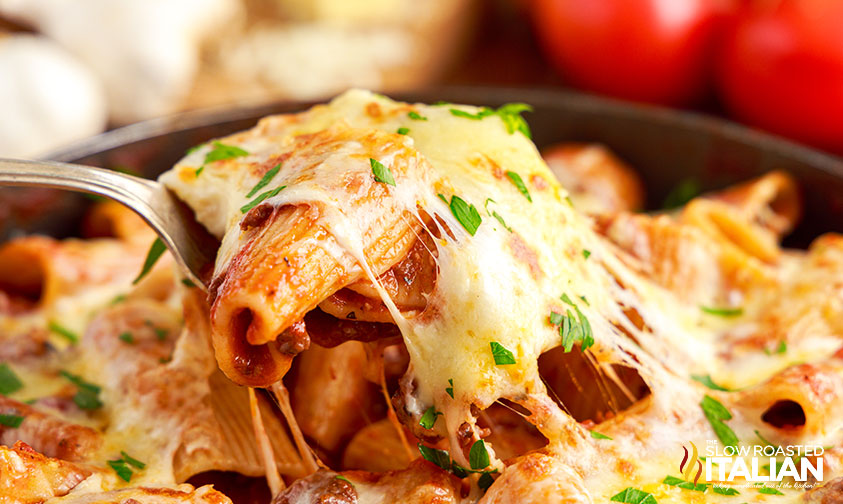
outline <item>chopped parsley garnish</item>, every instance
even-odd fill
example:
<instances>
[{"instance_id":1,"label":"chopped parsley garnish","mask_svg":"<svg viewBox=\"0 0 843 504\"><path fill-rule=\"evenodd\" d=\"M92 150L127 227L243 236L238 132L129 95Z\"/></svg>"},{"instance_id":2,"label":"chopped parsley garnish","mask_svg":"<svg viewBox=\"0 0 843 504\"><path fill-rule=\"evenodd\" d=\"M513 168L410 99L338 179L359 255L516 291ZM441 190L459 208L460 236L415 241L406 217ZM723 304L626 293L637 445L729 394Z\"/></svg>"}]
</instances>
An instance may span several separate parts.
<instances>
[{"instance_id":1,"label":"chopped parsley garnish","mask_svg":"<svg viewBox=\"0 0 843 504\"><path fill-rule=\"evenodd\" d=\"M249 192L245 197L249 198L253 197L260 190L270 183L280 170L282 164L278 163L273 168L266 172L260 180Z\"/></svg>"},{"instance_id":2,"label":"chopped parsley garnish","mask_svg":"<svg viewBox=\"0 0 843 504\"><path fill-rule=\"evenodd\" d=\"M716 384L711 378L710 375L693 375L692 373L691 378L694 380L704 385L710 389L714 390L725 391L730 391L730 390L721 386Z\"/></svg>"},{"instance_id":3,"label":"chopped parsley garnish","mask_svg":"<svg viewBox=\"0 0 843 504\"><path fill-rule=\"evenodd\" d=\"M604 434L591 430L593 431L589 431L592 438L596 439L607 440L612 440L614 439Z\"/></svg>"},{"instance_id":4,"label":"chopped parsley garnish","mask_svg":"<svg viewBox=\"0 0 843 504\"><path fill-rule=\"evenodd\" d=\"M122 341L128 344L134 344L135 340L133 336L130 332L126 331L125 331L120 334L119 334L118 338Z\"/></svg>"},{"instance_id":5,"label":"chopped parsley garnish","mask_svg":"<svg viewBox=\"0 0 843 504\"><path fill-rule=\"evenodd\" d=\"M705 416L711 425L715 433L724 446L732 446L737 448L739 441L734 431L728 426L724 422L731 419L732 416L728 409L715 399L706 394L700 404Z\"/></svg>"},{"instance_id":6,"label":"chopped parsley garnish","mask_svg":"<svg viewBox=\"0 0 843 504\"><path fill-rule=\"evenodd\" d=\"M75 375L63 370L59 373L77 386L77 391L73 399L75 404L81 409L89 410L101 408L103 404L98 397L101 390L99 386L85 381L79 376Z\"/></svg>"},{"instance_id":7,"label":"chopped parsley garnish","mask_svg":"<svg viewBox=\"0 0 843 504\"><path fill-rule=\"evenodd\" d=\"M572 209L574 206L572 199L571 200L570 196L566 196L565 199L568 204Z\"/></svg>"},{"instance_id":8,"label":"chopped parsley garnish","mask_svg":"<svg viewBox=\"0 0 843 504\"><path fill-rule=\"evenodd\" d=\"M469 462L471 469L480 470L489 466L490 462L490 458L489 456L483 440L479 438L472 446L469 453Z\"/></svg>"},{"instance_id":9,"label":"chopped parsley garnish","mask_svg":"<svg viewBox=\"0 0 843 504\"><path fill-rule=\"evenodd\" d=\"M512 352L499 343L497 342L490 342L490 346L493 357L496 365L507 365L516 364L516 360Z\"/></svg>"},{"instance_id":10,"label":"chopped parsley garnish","mask_svg":"<svg viewBox=\"0 0 843 504\"><path fill-rule=\"evenodd\" d=\"M662 482L662 483L684 489L692 490L700 492L705 492L709 485L704 483L700 483L695 485L693 482L686 481L680 478L668 475Z\"/></svg>"},{"instance_id":11,"label":"chopped parsley garnish","mask_svg":"<svg viewBox=\"0 0 843 504\"><path fill-rule=\"evenodd\" d=\"M692 178L681 180L667 195L662 205L663 209L670 209L683 206L702 192L701 191L698 180Z\"/></svg>"},{"instance_id":12,"label":"chopped parsley garnish","mask_svg":"<svg viewBox=\"0 0 843 504\"><path fill-rule=\"evenodd\" d=\"M204 171L205 165L217 161L232 159L249 155L249 152L246 151L239 147L230 145L223 144L217 140L212 143L213 148L206 154L202 165L194 172L197 177ZM187 154L189 154L207 144L201 144L188 150Z\"/></svg>"},{"instance_id":13,"label":"chopped parsley garnish","mask_svg":"<svg viewBox=\"0 0 843 504\"><path fill-rule=\"evenodd\" d=\"M768 355L779 354L783 354L787 352L787 344L784 340L780 341L776 349L771 352L768 348L764 348L765 353Z\"/></svg>"},{"instance_id":14,"label":"chopped parsley garnish","mask_svg":"<svg viewBox=\"0 0 843 504\"><path fill-rule=\"evenodd\" d=\"M410 119L423 121L427 121L429 119L428 118L419 114L419 113L415 111L411 111L407 114Z\"/></svg>"},{"instance_id":15,"label":"chopped parsley garnish","mask_svg":"<svg viewBox=\"0 0 843 504\"><path fill-rule=\"evenodd\" d=\"M111 460L107 461L107 463L115 472L121 479L127 482L131 480L133 473L131 469L122 458L121 459Z\"/></svg>"},{"instance_id":16,"label":"chopped parsley garnish","mask_svg":"<svg viewBox=\"0 0 843 504\"><path fill-rule=\"evenodd\" d=\"M409 132L410 131L409 128L403 127L399 127L397 131L397 134L403 135L407 135Z\"/></svg>"},{"instance_id":17,"label":"chopped parsley garnish","mask_svg":"<svg viewBox=\"0 0 843 504\"><path fill-rule=\"evenodd\" d=\"M189 288L193 288L197 287L195 283L189 279L187 278L181 278L181 283L185 286Z\"/></svg>"},{"instance_id":18,"label":"chopped parsley garnish","mask_svg":"<svg viewBox=\"0 0 843 504\"><path fill-rule=\"evenodd\" d=\"M627 488L609 499L612 502L618 502L628 504L659 504L652 494L632 487Z\"/></svg>"},{"instance_id":19,"label":"chopped parsley garnish","mask_svg":"<svg viewBox=\"0 0 843 504\"><path fill-rule=\"evenodd\" d=\"M121 458L107 461L107 463L116 473L121 478L128 483L131 479L133 472L130 466L140 470L145 468L146 464L128 455L125 451L121 451Z\"/></svg>"},{"instance_id":20,"label":"chopped parsley garnish","mask_svg":"<svg viewBox=\"0 0 843 504\"><path fill-rule=\"evenodd\" d=\"M583 249L582 253L584 258L587 260L590 257L591 253L589 250L585 249Z\"/></svg>"},{"instance_id":21,"label":"chopped parsley garnish","mask_svg":"<svg viewBox=\"0 0 843 504\"><path fill-rule=\"evenodd\" d=\"M130 465L138 469L144 469L146 466L146 464L128 455L125 451L120 451L123 460Z\"/></svg>"},{"instance_id":22,"label":"chopped parsley garnish","mask_svg":"<svg viewBox=\"0 0 843 504\"><path fill-rule=\"evenodd\" d=\"M166 250L166 246L158 236L150 247L142 268L140 272L131 284L135 285L136 284L149 273L157 261Z\"/></svg>"},{"instance_id":23,"label":"chopped parsley garnish","mask_svg":"<svg viewBox=\"0 0 843 504\"><path fill-rule=\"evenodd\" d=\"M490 472L484 472L480 477L477 483L479 488L485 492L494 482L494 478L492 477Z\"/></svg>"},{"instance_id":24,"label":"chopped parsley garnish","mask_svg":"<svg viewBox=\"0 0 843 504\"><path fill-rule=\"evenodd\" d=\"M740 493L739 491L733 488L729 488L715 485L711 487L713 492L721 495L730 496L739 495Z\"/></svg>"},{"instance_id":25,"label":"chopped parsley garnish","mask_svg":"<svg viewBox=\"0 0 843 504\"><path fill-rule=\"evenodd\" d=\"M120 303L126 300L127 299L127 295L125 294L121 294L116 296L111 300L110 305L115 305Z\"/></svg>"},{"instance_id":26,"label":"chopped parsley garnish","mask_svg":"<svg viewBox=\"0 0 843 504\"><path fill-rule=\"evenodd\" d=\"M445 389L448 394L452 399L454 398L454 394L453 387L454 386L453 379L448 379L448 382L450 386Z\"/></svg>"},{"instance_id":27,"label":"chopped parsley garnish","mask_svg":"<svg viewBox=\"0 0 843 504\"><path fill-rule=\"evenodd\" d=\"M335 479L346 482L347 483L353 486L355 485L348 479L344 476L339 474L335 476Z\"/></svg>"},{"instance_id":28,"label":"chopped parsley garnish","mask_svg":"<svg viewBox=\"0 0 843 504\"><path fill-rule=\"evenodd\" d=\"M204 160L204 164L210 163L223 160L232 159L249 155L250 153L241 148L236 146L224 144L218 141L212 142L213 149L207 153Z\"/></svg>"},{"instance_id":29,"label":"chopped parsley garnish","mask_svg":"<svg viewBox=\"0 0 843 504\"><path fill-rule=\"evenodd\" d=\"M454 216L471 236L475 235L477 229L482 221L481 217L474 204L469 204L464 200L457 196L452 196L449 205L451 211Z\"/></svg>"},{"instance_id":30,"label":"chopped parsley garnish","mask_svg":"<svg viewBox=\"0 0 843 504\"><path fill-rule=\"evenodd\" d=\"M23 384L13 370L9 367L7 363L0 363L0 395L8 395L17 391L23 387Z\"/></svg>"},{"instance_id":31,"label":"chopped parsley garnish","mask_svg":"<svg viewBox=\"0 0 843 504\"><path fill-rule=\"evenodd\" d=\"M205 146L206 145L205 143L201 143L196 145L189 148L185 151L185 155L189 155Z\"/></svg>"},{"instance_id":32,"label":"chopped parsley garnish","mask_svg":"<svg viewBox=\"0 0 843 504\"><path fill-rule=\"evenodd\" d=\"M579 342L581 343L580 351L584 351L594 345L593 332L589 321L579 308L570 298L567 294L563 294L560 299L574 308L576 313L576 318L569 308L564 314L551 311L550 320L551 324L559 326L559 331L563 348L566 353L572 350L574 343ZM587 304L585 299L581 298Z\"/></svg>"},{"instance_id":33,"label":"chopped parsley garnish","mask_svg":"<svg viewBox=\"0 0 843 504\"><path fill-rule=\"evenodd\" d=\"M166 340L168 333L169 332L165 329L156 327L154 329L158 341L162 341Z\"/></svg>"},{"instance_id":34,"label":"chopped parsley garnish","mask_svg":"<svg viewBox=\"0 0 843 504\"><path fill-rule=\"evenodd\" d=\"M743 314L743 309L738 307L739 308L721 308L701 306L700 305L700 309L705 313L718 316L729 317L739 316Z\"/></svg>"},{"instance_id":35,"label":"chopped parsley garnish","mask_svg":"<svg viewBox=\"0 0 843 504\"><path fill-rule=\"evenodd\" d=\"M494 210L490 212L488 208L488 203L490 202L497 203L489 197L486 201L484 207L486 210L488 215L496 219L508 232L512 232L512 229L507 225L502 216L495 211Z\"/></svg>"},{"instance_id":36,"label":"chopped parsley garnish","mask_svg":"<svg viewBox=\"0 0 843 504\"><path fill-rule=\"evenodd\" d=\"M522 103L508 103L495 110L495 114L501 118L509 134L513 134L517 131L522 133L526 138L531 139L531 133L528 125L526 121L521 115L522 112L532 112L533 109L530 105Z\"/></svg>"},{"instance_id":37,"label":"chopped parsley garnish","mask_svg":"<svg viewBox=\"0 0 843 504\"><path fill-rule=\"evenodd\" d=\"M0 414L0 425L13 428L18 428L22 423L25 417L23 416L12 414Z\"/></svg>"},{"instance_id":38,"label":"chopped parsley garnish","mask_svg":"<svg viewBox=\"0 0 843 504\"><path fill-rule=\"evenodd\" d=\"M448 471L451 466L449 453L447 451L438 449L430 448L418 442L418 448L422 457L426 460L436 465L444 470Z\"/></svg>"},{"instance_id":39,"label":"chopped parsley garnish","mask_svg":"<svg viewBox=\"0 0 843 504\"><path fill-rule=\"evenodd\" d=\"M379 182L394 186L396 186L394 178L390 169L378 161L372 158L369 159L372 171L372 172L376 181Z\"/></svg>"},{"instance_id":40,"label":"chopped parsley garnish","mask_svg":"<svg viewBox=\"0 0 843 504\"><path fill-rule=\"evenodd\" d=\"M450 108L450 113L455 116L475 120L480 120L484 118L496 114L493 110L487 107L483 107L476 113L472 113L458 109L454 108Z\"/></svg>"},{"instance_id":41,"label":"chopped parsley garnish","mask_svg":"<svg viewBox=\"0 0 843 504\"><path fill-rule=\"evenodd\" d=\"M263 192L253 200L239 209L244 214L268 198L274 197L276 195L282 190L286 188L286 186L281 186L275 189Z\"/></svg>"},{"instance_id":42,"label":"chopped parsley garnish","mask_svg":"<svg viewBox=\"0 0 843 504\"><path fill-rule=\"evenodd\" d=\"M532 199L528 190L525 184L519 174L513 171L506 171L505 174L518 190L530 202L532 202Z\"/></svg>"},{"instance_id":43,"label":"chopped parsley garnish","mask_svg":"<svg viewBox=\"0 0 843 504\"><path fill-rule=\"evenodd\" d=\"M773 495L785 495L785 494L774 488L763 486L759 488L758 487L758 492L762 494Z\"/></svg>"},{"instance_id":44,"label":"chopped parsley garnish","mask_svg":"<svg viewBox=\"0 0 843 504\"><path fill-rule=\"evenodd\" d=\"M578 297L587 305L585 306L590 306L590 304L585 296L582 295Z\"/></svg>"},{"instance_id":45,"label":"chopped parsley garnish","mask_svg":"<svg viewBox=\"0 0 843 504\"><path fill-rule=\"evenodd\" d=\"M48 325L49 330L61 336L67 340L71 343L76 343L79 341L79 337L77 334L70 330L51 320Z\"/></svg>"},{"instance_id":46,"label":"chopped parsley garnish","mask_svg":"<svg viewBox=\"0 0 843 504\"><path fill-rule=\"evenodd\" d=\"M420 419L419 424L422 427L426 429L430 429L434 426L437 419L439 415L442 415L442 413L437 411L434 406L430 406L423 414Z\"/></svg>"}]
</instances>

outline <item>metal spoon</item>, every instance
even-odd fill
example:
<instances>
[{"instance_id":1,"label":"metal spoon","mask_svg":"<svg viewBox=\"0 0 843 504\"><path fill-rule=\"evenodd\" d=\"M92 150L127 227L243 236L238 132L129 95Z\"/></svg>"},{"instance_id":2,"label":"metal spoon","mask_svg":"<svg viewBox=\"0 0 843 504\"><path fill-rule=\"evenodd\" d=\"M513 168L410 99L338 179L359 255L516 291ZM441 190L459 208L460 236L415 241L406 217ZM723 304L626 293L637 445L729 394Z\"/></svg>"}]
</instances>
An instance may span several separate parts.
<instances>
[{"instance_id":1,"label":"metal spoon","mask_svg":"<svg viewBox=\"0 0 843 504\"><path fill-rule=\"evenodd\" d=\"M0 158L0 185L11 186L38 186L92 193L117 201L135 212L150 225L170 251L188 279L206 290L219 242L197 223L192 211L164 186L157 182L106 169L58 162L21 160Z\"/></svg>"}]
</instances>

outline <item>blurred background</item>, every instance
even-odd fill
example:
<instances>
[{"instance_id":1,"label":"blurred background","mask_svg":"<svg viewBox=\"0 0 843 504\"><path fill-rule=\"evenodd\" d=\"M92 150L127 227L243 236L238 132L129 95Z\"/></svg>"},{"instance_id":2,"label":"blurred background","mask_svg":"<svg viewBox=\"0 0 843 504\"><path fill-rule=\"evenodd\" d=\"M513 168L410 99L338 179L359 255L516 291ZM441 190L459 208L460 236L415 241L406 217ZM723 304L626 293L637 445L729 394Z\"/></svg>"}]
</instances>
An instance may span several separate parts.
<instances>
[{"instance_id":1,"label":"blurred background","mask_svg":"<svg viewBox=\"0 0 843 504\"><path fill-rule=\"evenodd\" d=\"M443 85L542 87L579 90L637 102L650 103L720 115L838 154L843 154L843 0L0 0L0 156L35 157L112 127L198 108L262 103L280 100L319 100L354 86L390 93Z\"/></svg>"}]
</instances>

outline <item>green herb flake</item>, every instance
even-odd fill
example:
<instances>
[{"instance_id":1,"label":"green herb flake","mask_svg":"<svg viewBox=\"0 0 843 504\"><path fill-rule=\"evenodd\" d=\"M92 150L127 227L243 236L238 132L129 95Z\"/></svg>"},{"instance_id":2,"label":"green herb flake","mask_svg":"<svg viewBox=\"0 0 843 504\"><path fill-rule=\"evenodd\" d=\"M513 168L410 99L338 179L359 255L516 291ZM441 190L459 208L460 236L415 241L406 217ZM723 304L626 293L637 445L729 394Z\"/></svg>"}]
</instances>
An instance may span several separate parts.
<instances>
[{"instance_id":1,"label":"green herb flake","mask_svg":"<svg viewBox=\"0 0 843 504\"><path fill-rule=\"evenodd\" d=\"M578 297L587 305L585 306L590 306L590 304L587 299L586 297L581 295L581 296Z\"/></svg>"},{"instance_id":2,"label":"green herb flake","mask_svg":"<svg viewBox=\"0 0 843 504\"><path fill-rule=\"evenodd\" d=\"M407 115L410 119L423 121L427 121L429 119L428 118L419 114L418 112L414 111L410 111Z\"/></svg>"},{"instance_id":3,"label":"green herb flake","mask_svg":"<svg viewBox=\"0 0 843 504\"><path fill-rule=\"evenodd\" d=\"M282 164L278 163L273 168L266 172L256 185L252 188L246 196L247 198L251 198L272 181L272 180L279 172Z\"/></svg>"},{"instance_id":4,"label":"green herb flake","mask_svg":"<svg viewBox=\"0 0 843 504\"><path fill-rule=\"evenodd\" d=\"M452 196L449 206L453 215L471 236L475 235L477 229L482 221L481 216L476 208L472 203L471 205L461 198L457 196Z\"/></svg>"},{"instance_id":5,"label":"green herb flake","mask_svg":"<svg viewBox=\"0 0 843 504\"><path fill-rule=\"evenodd\" d=\"M526 121L520 114L524 112L531 112L534 110L530 105L522 103L510 103L502 106L494 111L495 115L499 116L503 122L509 134L513 134L517 131L522 133L526 138L531 139L531 133L528 125Z\"/></svg>"},{"instance_id":6,"label":"green herb flake","mask_svg":"<svg viewBox=\"0 0 843 504\"><path fill-rule=\"evenodd\" d=\"M733 488L729 488L715 485L711 487L712 491L715 493L726 496L730 496L739 495L740 493L739 491Z\"/></svg>"},{"instance_id":7,"label":"green herb flake","mask_svg":"<svg viewBox=\"0 0 843 504\"><path fill-rule=\"evenodd\" d=\"M762 494L773 495L785 495L785 494L774 488L763 486L759 488L758 487L758 492Z\"/></svg>"},{"instance_id":8,"label":"green herb flake","mask_svg":"<svg viewBox=\"0 0 843 504\"><path fill-rule=\"evenodd\" d=\"M128 455L125 451L120 451L121 455L124 461L130 465L138 469L144 469L146 466L146 464Z\"/></svg>"},{"instance_id":9,"label":"green herb flake","mask_svg":"<svg viewBox=\"0 0 843 504\"><path fill-rule=\"evenodd\" d=\"M496 114L493 110L487 107L481 107L477 113L472 113L458 109L454 108L450 108L449 110L451 114L457 117L465 118L475 120L480 120L484 118Z\"/></svg>"},{"instance_id":10,"label":"green herb flake","mask_svg":"<svg viewBox=\"0 0 843 504\"><path fill-rule=\"evenodd\" d=\"M206 145L205 143L201 143L201 144L196 145L189 148L184 152L186 156L191 154L197 151Z\"/></svg>"},{"instance_id":11,"label":"green herb flake","mask_svg":"<svg viewBox=\"0 0 843 504\"><path fill-rule=\"evenodd\" d=\"M50 331L57 334L61 336L71 343L76 344L79 340L79 336L74 332L68 329L53 321L48 322L48 327Z\"/></svg>"},{"instance_id":12,"label":"green herb flake","mask_svg":"<svg viewBox=\"0 0 843 504\"><path fill-rule=\"evenodd\" d=\"M156 337L158 341L165 341L169 332L165 329L156 327L154 330Z\"/></svg>"},{"instance_id":13,"label":"green herb flake","mask_svg":"<svg viewBox=\"0 0 843 504\"><path fill-rule=\"evenodd\" d=\"M787 343L784 341L780 341L780 342L778 346L775 351L776 354L783 354L787 352Z\"/></svg>"},{"instance_id":14,"label":"green herb flake","mask_svg":"<svg viewBox=\"0 0 843 504\"><path fill-rule=\"evenodd\" d=\"M583 249L582 252L584 259L586 259L586 260L590 257L591 253L589 250L585 249Z\"/></svg>"},{"instance_id":15,"label":"green herb flake","mask_svg":"<svg viewBox=\"0 0 843 504\"><path fill-rule=\"evenodd\" d=\"M403 127L399 127L397 130L397 134L402 135L406 135L410 132L409 128Z\"/></svg>"},{"instance_id":16,"label":"green herb flake","mask_svg":"<svg viewBox=\"0 0 843 504\"><path fill-rule=\"evenodd\" d=\"M477 483L479 488L485 492L494 483L494 479L489 472L484 472L480 477Z\"/></svg>"},{"instance_id":17,"label":"green herb flake","mask_svg":"<svg viewBox=\"0 0 843 504\"><path fill-rule=\"evenodd\" d=\"M705 416L711 425L713 430L724 446L732 446L737 448L739 441L736 435L732 429L723 422L730 420L732 416L728 409L715 399L706 394L700 404Z\"/></svg>"},{"instance_id":18,"label":"green herb flake","mask_svg":"<svg viewBox=\"0 0 843 504\"><path fill-rule=\"evenodd\" d=\"M25 417L20 415L12 414L0 414L0 425L12 428L18 428L22 423Z\"/></svg>"},{"instance_id":19,"label":"green herb flake","mask_svg":"<svg viewBox=\"0 0 843 504\"><path fill-rule=\"evenodd\" d=\"M596 439L605 440L614 440L611 437L593 430L589 431L592 438Z\"/></svg>"},{"instance_id":20,"label":"green herb flake","mask_svg":"<svg viewBox=\"0 0 843 504\"><path fill-rule=\"evenodd\" d=\"M212 142L213 148L205 155L204 164L208 164L214 162L241 157L249 155L250 153L241 148L236 146L224 144L218 141Z\"/></svg>"},{"instance_id":21,"label":"green herb flake","mask_svg":"<svg viewBox=\"0 0 843 504\"><path fill-rule=\"evenodd\" d=\"M451 465L448 451L430 448L420 443L417 445L422 458L433 463L444 470L449 470Z\"/></svg>"},{"instance_id":22,"label":"green herb flake","mask_svg":"<svg viewBox=\"0 0 843 504\"><path fill-rule=\"evenodd\" d=\"M628 487L619 493L610 498L610 502L618 502L628 504L658 504L658 502L652 494L632 487Z\"/></svg>"},{"instance_id":23,"label":"green herb flake","mask_svg":"<svg viewBox=\"0 0 843 504\"><path fill-rule=\"evenodd\" d=\"M704 385L710 389L715 390L727 392L731 390L716 384L709 375L693 375L692 373L691 378L694 380Z\"/></svg>"},{"instance_id":24,"label":"green herb flake","mask_svg":"<svg viewBox=\"0 0 843 504\"><path fill-rule=\"evenodd\" d=\"M126 331L120 333L118 337L120 340L128 344L134 344L135 340L133 336L130 332Z\"/></svg>"},{"instance_id":25,"label":"green herb flake","mask_svg":"<svg viewBox=\"0 0 843 504\"><path fill-rule=\"evenodd\" d=\"M148 252L141 271L133 281L132 284L135 285L150 272L157 261L166 250L166 246L159 237L153 242Z\"/></svg>"},{"instance_id":26,"label":"green herb flake","mask_svg":"<svg viewBox=\"0 0 843 504\"><path fill-rule=\"evenodd\" d=\"M490 346L493 357L496 365L509 365L516 364L516 360L512 352L504 347L504 346L497 342L490 342Z\"/></svg>"},{"instance_id":27,"label":"green herb flake","mask_svg":"<svg viewBox=\"0 0 843 504\"><path fill-rule=\"evenodd\" d=\"M339 474L335 476L335 479L346 482L347 483L353 486L355 485L348 479L344 476Z\"/></svg>"},{"instance_id":28,"label":"green herb flake","mask_svg":"<svg viewBox=\"0 0 843 504\"><path fill-rule=\"evenodd\" d=\"M369 159L372 171L372 172L376 181L379 182L394 186L396 185L393 175L390 169L378 161L372 158Z\"/></svg>"},{"instance_id":29,"label":"green herb flake","mask_svg":"<svg viewBox=\"0 0 843 504\"><path fill-rule=\"evenodd\" d=\"M448 379L448 382L450 386L445 389L447 394L453 399L454 397L454 393L453 388L454 386L453 379Z\"/></svg>"},{"instance_id":30,"label":"green herb flake","mask_svg":"<svg viewBox=\"0 0 843 504\"><path fill-rule=\"evenodd\" d=\"M420 419L419 425L425 429L430 429L434 426L437 419L439 415L442 415L442 413L437 411L434 406L430 406L423 414Z\"/></svg>"},{"instance_id":31,"label":"green herb flake","mask_svg":"<svg viewBox=\"0 0 843 504\"><path fill-rule=\"evenodd\" d=\"M561 314L554 311L551 311L549 318L550 324L559 326L558 325L562 324L563 320L565 316Z\"/></svg>"},{"instance_id":32,"label":"green herb flake","mask_svg":"<svg viewBox=\"0 0 843 504\"><path fill-rule=\"evenodd\" d=\"M528 190L524 182L518 173L512 171L508 171L504 173L522 195L524 195L527 200L532 203L532 199Z\"/></svg>"},{"instance_id":33,"label":"green herb flake","mask_svg":"<svg viewBox=\"0 0 843 504\"><path fill-rule=\"evenodd\" d=\"M101 390L100 386L84 381L81 377L72 374L66 371L60 371L61 375L73 383L77 386L77 392L73 397L74 402L80 409L89 410L97 409L103 406L98 396Z\"/></svg>"},{"instance_id":34,"label":"green herb flake","mask_svg":"<svg viewBox=\"0 0 843 504\"><path fill-rule=\"evenodd\" d=\"M699 182L693 178L689 178L681 181L668 193L662 205L663 209L671 209L683 206L701 193Z\"/></svg>"},{"instance_id":35,"label":"green herb flake","mask_svg":"<svg viewBox=\"0 0 843 504\"><path fill-rule=\"evenodd\" d=\"M123 481L129 482L133 474L132 470L127 466L126 462L122 459L108 460L107 463Z\"/></svg>"},{"instance_id":36,"label":"green herb flake","mask_svg":"<svg viewBox=\"0 0 843 504\"><path fill-rule=\"evenodd\" d=\"M576 307L576 305L570 298L567 294L563 294L560 298L562 301L574 307Z\"/></svg>"},{"instance_id":37,"label":"green herb flake","mask_svg":"<svg viewBox=\"0 0 843 504\"><path fill-rule=\"evenodd\" d=\"M194 175L197 177L201 175L201 173L204 171L205 165L201 166L197 169L194 171Z\"/></svg>"},{"instance_id":38,"label":"green herb flake","mask_svg":"<svg viewBox=\"0 0 843 504\"><path fill-rule=\"evenodd\" d=\"M262 202L267 199L275 196L282 190L286 188L286 186L280 186L278 188L264 192L258 196L253 200L239 209L244 214Z\"/></svg>"},{"instance_id":39,"label":"green herb flake","mask_svg":"<svg viewBox=\"0 0 843 504\"><path fill-rule=\"evenodd\" d=\"M478 439L472 446L469 453L469 461L471 469L478 470L488 467L490 463L490 458L487 450L485 446L485 442L481 439Z\"/></svg>"},{"instance_id":40,"label":"green herb flake","mask_svg":"<svg viewBox=\"0 0 843 504\"><path fill-rule=\"evenodd\" d=\"M9 367L7 363L0 363L0 395L9 395L23 388L23 384L13 370Z\"/></svg>"},{"instance_id":41,"label":"green herb flake","mask_svg":"<svg viewBox=\"0 0 843 504\"><path fill-rule=\"evenodd\" d=\"M709 485L704 483L695 484L692 482L686 481L680 478L668 475L662 482L663 483L671 486L675 486L679 488L701 492L704 492L708 489Z\"/></svg>"},{"instance_id":42,"label":"green herb flake","mask_svg":"<svg viewBox=\"0 0 843 504\"><path fill-rule=\"evenodd\" d=\"M194 282L187 278L181 278L181 283L185 286L189 288L194 288L198 286L194 283Z\"/></svg>"},{"instance_id":43,"label":"green herb flake","mask_svg":"<svg viewBox=\"0 0 843 504\"><path fill-rule=\"evenodd\" d=\"M739 316L743 314L743 309L738 307L739 308L722 308L712 307L700 306L701 311L708 314L713 315L725 317L732 317Z\"/></svg>"},{"instance_id":44,"label":"green herb flake","mask_svg":"<svg viewBox=\"0 0 843 504\"><path fill-rule=\"evenodd\" d=\"M127 295L125 294L121 294L116 296L111 300L109 304L113 306L114 305L118 304L125 301L127 299Z\"/></svg>"},{"instance_id":45,"label":"green herb flake","mask_svg":"<svg viewBox=\"0 0 843 504\"><path fill-rule=\"evenodd\" d=\"M508 232L512 232L512 230L506 223L502 216L497 212L493 210L490 212L488 208L488 202L497 203L492 199L488 197L485 203L484 207L488 215L496 219Z\"/></svg>"}]
</instances>

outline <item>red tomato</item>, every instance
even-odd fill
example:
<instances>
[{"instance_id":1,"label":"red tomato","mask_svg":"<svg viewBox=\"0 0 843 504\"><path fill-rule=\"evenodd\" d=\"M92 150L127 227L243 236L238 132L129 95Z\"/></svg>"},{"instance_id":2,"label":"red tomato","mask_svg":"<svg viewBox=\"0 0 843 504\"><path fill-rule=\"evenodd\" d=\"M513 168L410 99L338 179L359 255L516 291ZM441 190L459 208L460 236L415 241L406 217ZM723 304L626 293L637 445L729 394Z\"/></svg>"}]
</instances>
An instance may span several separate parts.
<instances>
[{"instance_id":1,"label":"red tomato","mask_svg":"<svg viewBox=\"0 0 843 504\"><path fill-rule=\"evenodd\" d=\"M686 104L700 97L707 88L719 37L729 14L734 10L736 0L533 0L533 10L539 37L550 59L567 79L579 87L628 99L674 105Z\"/></svg>"},{"instance_id":2,"label":"red tomato","mask_svg":"<svg viewBox=\"0 0 843 504\"><path fill-rule=\"evenodd\" d=\"M843 0L784 0L779 2L756 3L746 11L724 40L719 79L721 93L729 109L742 120L777 133L843 153Z\"/></svg>"}]
</instances>

